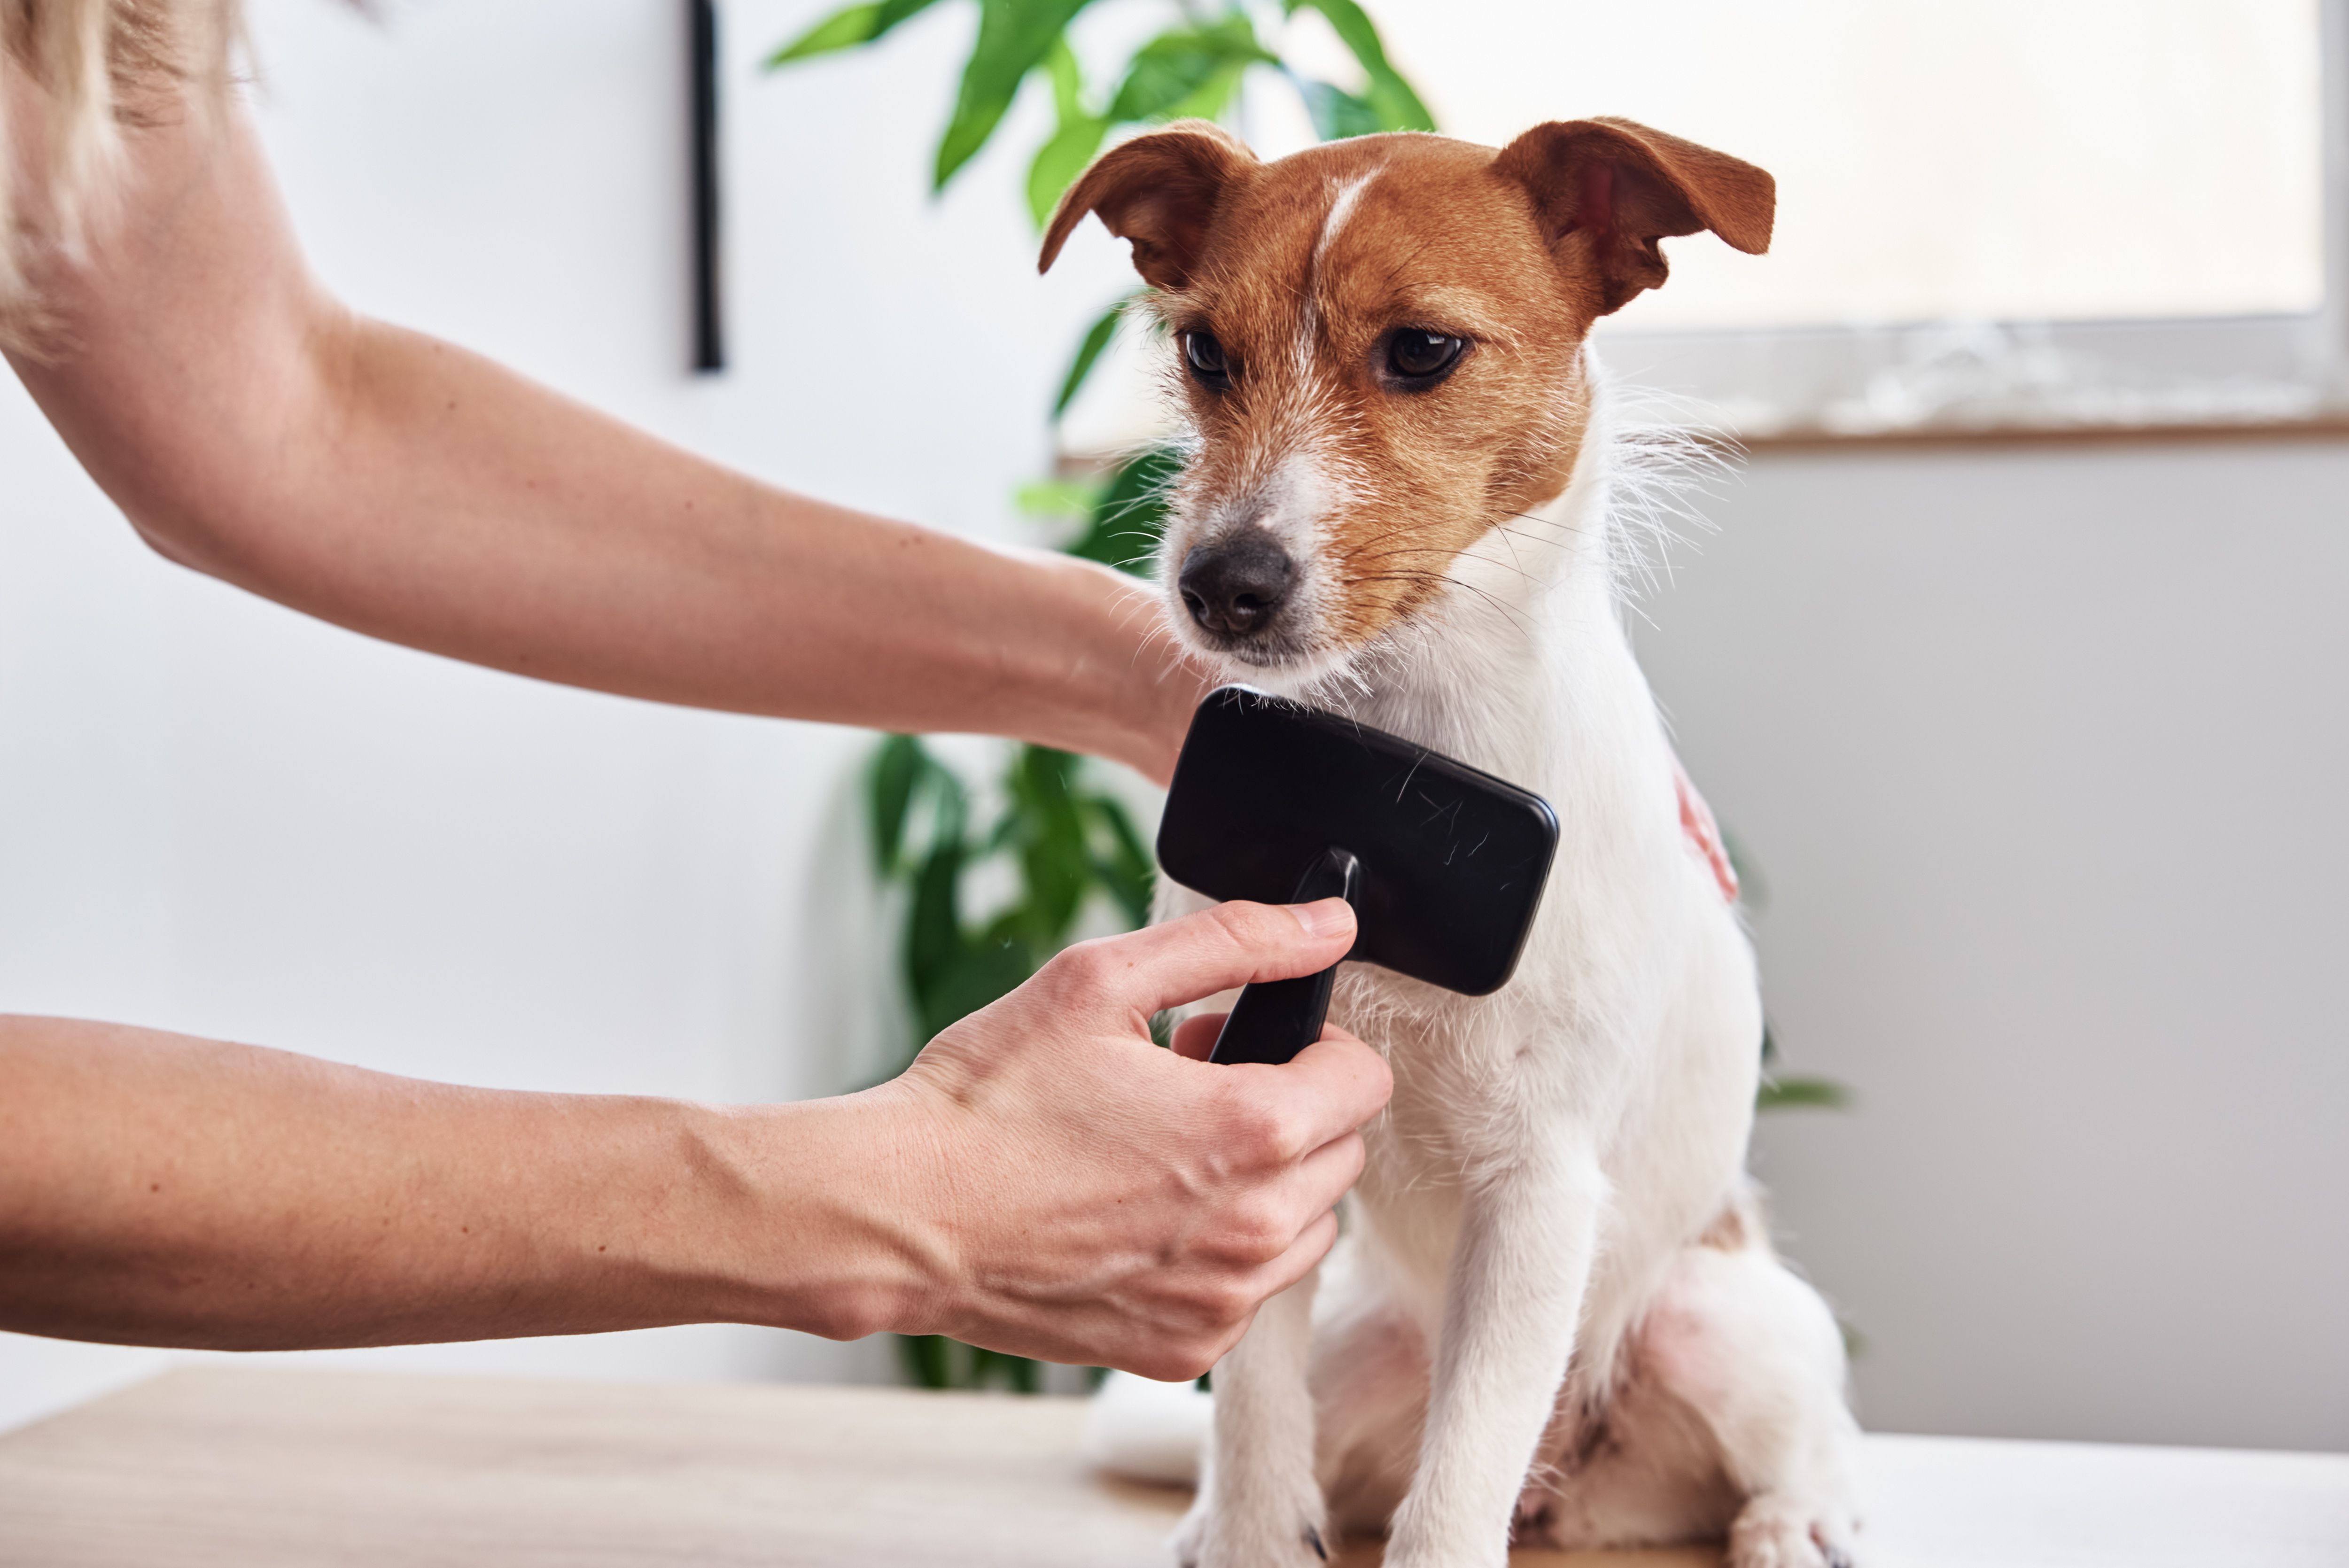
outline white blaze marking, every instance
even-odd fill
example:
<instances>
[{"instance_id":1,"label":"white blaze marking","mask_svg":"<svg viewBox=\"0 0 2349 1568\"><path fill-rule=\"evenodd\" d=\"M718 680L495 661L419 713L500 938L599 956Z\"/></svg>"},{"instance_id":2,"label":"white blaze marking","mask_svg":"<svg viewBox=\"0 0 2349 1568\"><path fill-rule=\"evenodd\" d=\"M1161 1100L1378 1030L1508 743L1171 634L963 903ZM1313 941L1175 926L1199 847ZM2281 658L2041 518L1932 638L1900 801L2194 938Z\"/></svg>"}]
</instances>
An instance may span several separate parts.
<instances>
[{"instance_id":1,"label":"white blaze marking","mask_svg":"<svg viewBox=\"0 0 2349 1568\"><path fill-rule=\"evenodd\" d=\"M1312 254L1295 346L1296 365L1300 377L1309 373L1313 344L1318 329L1318 287L1323 260L1333 242L1353 214L1363 192L1383 169L1381 165L1338 185Z\"/></svg>"},{"instance_id":2,"label":"white blaze marking","mask_svg":"<svg viewBox=\"0 0 2349 1568\"><path fill-rule=\"evenodd\" d=\"M1383 169L1381 165L1341 184L1336 193L1317 242L1312 260L1317 277L1319 266L1330 245L1351 216L1363 191Z\"/></svg>"}]
</instances>

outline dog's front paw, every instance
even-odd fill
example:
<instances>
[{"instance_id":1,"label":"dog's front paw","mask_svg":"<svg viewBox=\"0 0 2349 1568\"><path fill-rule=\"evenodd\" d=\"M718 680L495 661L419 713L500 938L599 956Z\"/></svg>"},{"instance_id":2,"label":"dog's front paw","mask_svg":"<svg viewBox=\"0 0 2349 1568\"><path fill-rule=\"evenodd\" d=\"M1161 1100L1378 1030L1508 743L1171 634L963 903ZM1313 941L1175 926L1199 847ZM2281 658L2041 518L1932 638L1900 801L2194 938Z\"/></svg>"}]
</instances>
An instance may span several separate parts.
<instances>
[{"instance_id":1,"label":"dog's front paw","mask_svg":"<svg viewBox=\"0 0 2349 1568\"><path fill-rule=\"evenodd\" d=\"M1170 1542L1180 1568L1319 1568L1330 1560L1331 1546L1325 1525L1317 1518L1296 1515L1285 1523L1274 1519L1244 1517L1239 1511L1216 1509L1203 1493L1186 1515Z\"/></svg>"},{"instance_id":2,"label":"dog's front paw","mask_svg":"<svg viewBox=\"0 0 2349 1568\"><path fill-rule=\"evenodd\" d=\"M1733 1522L1730 1534L1727 1568L1856 1568L1852 1542L1855 1523L1847 1509L1766 1492L1750 1500Z\"/></svg>"}]
</instances>

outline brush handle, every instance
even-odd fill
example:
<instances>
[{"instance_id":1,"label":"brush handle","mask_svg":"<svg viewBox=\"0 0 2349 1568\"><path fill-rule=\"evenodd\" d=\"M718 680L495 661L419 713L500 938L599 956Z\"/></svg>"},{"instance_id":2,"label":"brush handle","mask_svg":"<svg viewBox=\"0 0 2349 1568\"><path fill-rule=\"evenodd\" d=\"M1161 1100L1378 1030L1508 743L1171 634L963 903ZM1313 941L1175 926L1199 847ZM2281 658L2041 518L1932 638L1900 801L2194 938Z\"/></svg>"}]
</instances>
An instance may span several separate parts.
<instances>
[{"instance_id":1,"label":"brush handle","mask_svg":"<svg viewBox=\"0 0 2349 1568\"><path fill-rule=\"evenodd\" d=\"M1243 988L1217 1038L1209 1059L1218 1063L1251 1062L1276 1065L1287 1063L1319 1037L1325 1021L1336 965L1317 973L1286 980L1251 983ZM1361 881L1359 860L1345 849L1333 847L1316 859L1300 880L1290 902L1299 903L1341 895L1353 903Z\"/></svg>"}]
</instances>

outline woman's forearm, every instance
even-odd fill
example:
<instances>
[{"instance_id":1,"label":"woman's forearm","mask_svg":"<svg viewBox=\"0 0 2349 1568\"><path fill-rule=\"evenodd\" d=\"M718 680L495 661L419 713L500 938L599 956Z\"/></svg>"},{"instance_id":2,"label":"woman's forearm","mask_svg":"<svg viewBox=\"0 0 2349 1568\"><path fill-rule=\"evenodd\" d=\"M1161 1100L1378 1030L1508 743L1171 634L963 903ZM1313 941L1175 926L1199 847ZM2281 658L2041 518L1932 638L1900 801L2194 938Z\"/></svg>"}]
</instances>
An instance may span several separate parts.
<instances>
[{"instance_id":1,"label":"woman's forearm","mask_svg":"<svg viewBox=\"0 0 2349 1568\"><path fill-rule=\"evenodd\" d=\"M285 603L378 636L531 676L658 700L904 730L974 730L1010 735L1125 760L1163 779L1200 686L1159 636L1153 596L1132 580L1091 563L1040 552L1012 552L781 491L690 456L453 346L378 323L352 322L342 333L323 407L350 411L331 439L312 445L281 486L285 500L241 509L245 520L187 531L220 547L199 565Z\"/></svg>"},{"instance_id":2,"label":"woman's forearm","mask_svg":"<svg viewBox=\"0 0 2349 1568\"><path fill-rule=\"evenodd\" d=\"M1161 635L1150 595L1122 575L1065 558L1003 552L781 491L709 463L446 343L353 316L310 280L254 137L240 111L222 119L167 103L155 128L132 132L133 164L121 220L88 263L44 278L57 349L17 370L88 470L166 555L298 609L382 638L543 678L693 706L900 728L985 730L1111 756L1164 778L1200 683Z\"/></svg>"},{"instance_id":3,"label":"woman's forearm","mask_svg":"<svg viewBox=\"0 0 2349 1568\"><path fill-rule=\"evenodd\" d=\"M0 1328L78 1339L219 1348L302 1348L592 1332L694 1322L759 1323L848 1338L881 1330L949 1334L997 1350L1188 1379L1229 1349L1259 1304L1309 1271L1337 1233L1332 1208L1362 1168L1359 1127L1379 1113L1392 1081L1376 1053L1333 1030L1283 1068L1207 1064L1215 1021L1194 1019L1170 1052L1153 1043L1148 1020L1167 1007L1249 982L1315 972L1351 947L1351 910L1338 899L1294 910L1236 903L1062 952L1026 985L944 1031L899 1079L855 1095L790 1105L717 1108L649 1099L517 1093L426 1083L265 1049L100 1024L0 1016Z\"/></svg>"},{"instance_id":4,"label":"woman's forearm","mask_svg":"<svg viewBox=\"0 0 2349 1568\"><path fill-rule=\"evenodd\" d=\"M424 1083L279 1052L105 1025L38 1018L0 1018L0 1328L85 1339L235 1349L317 1347L588 1332L710 1320L763 1323L853 1337L903 1317L924 1275L918 1206L878 1186L893 1123L855 1099L731 1110L650 1099L523 1094Z\"/></svg>"}]
</instances>

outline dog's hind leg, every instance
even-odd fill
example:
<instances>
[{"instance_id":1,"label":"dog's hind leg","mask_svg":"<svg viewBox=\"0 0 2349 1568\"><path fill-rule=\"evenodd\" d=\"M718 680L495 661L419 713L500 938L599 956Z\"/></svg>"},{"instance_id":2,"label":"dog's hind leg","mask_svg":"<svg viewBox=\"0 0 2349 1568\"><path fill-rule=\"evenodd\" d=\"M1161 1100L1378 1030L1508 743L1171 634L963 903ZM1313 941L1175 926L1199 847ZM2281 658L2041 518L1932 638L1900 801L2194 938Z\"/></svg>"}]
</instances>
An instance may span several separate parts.
<instances>
[{"instance_id":1,"label":"dog's hind leg","mask_svg":"<svg viewBox=\"0 0 2349 1568\"><path fill-rule=\"evenodd\" d=\"M1730 1245L1692 1244L1677 1258L1636 1334L1634 1375L1692 1410L1709 1430L1727 1480L1743 1501L1730 1527L1729 1568L1840 1568L1850 1563L1856 1522L1853 1470L1859 1429L1844 1398L1845 1353L1837 1325L1818 1294L1787 1269L1756 1236L1732 1236ZM1595 1512L1605 1512L1604 1500L1591 1499Z\"/></svg>"},{"instance_id":2,"label":"dog's hind leg","mask_svg":"<svg viewBox=\"0 0 2349 1568\"><path fill-rule=\"evenodd\" d=\"M1308 1375L1312 1336L1311 1311L1318 1270L1265 1304L1247 1333L1213 1369L1214 1430L1196 1501L1174 1538L1176 1557L1187 1568L1316 1568L1329 1558L1326 1514L1315 1471L1315 1418Z\"/></svg>"}]
</instances>

